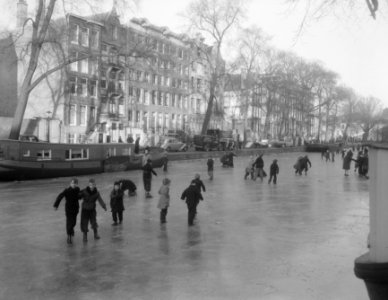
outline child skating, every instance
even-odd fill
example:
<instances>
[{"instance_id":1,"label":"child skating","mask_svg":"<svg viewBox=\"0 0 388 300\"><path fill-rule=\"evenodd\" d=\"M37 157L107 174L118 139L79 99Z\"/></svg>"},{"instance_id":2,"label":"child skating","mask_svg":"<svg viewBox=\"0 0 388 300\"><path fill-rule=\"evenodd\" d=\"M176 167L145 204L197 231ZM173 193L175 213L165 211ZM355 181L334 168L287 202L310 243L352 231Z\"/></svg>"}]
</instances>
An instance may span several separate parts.
<instances>
[{"instance_id":1,"label":"child skating","mask_svg":"<svg viewBox=\"0 0 388 300\"><path fill-rule=\"evenodd\" d=\"M113 222L112 226L117 226L118 224L122 224L123 218L123 213L124 209L123 200L124 194L123 190L120 189L120 183L115 181L113 190L111 191L110 198L110 205L112 214Z\"/></svg>"},{"instance_id":2,"label":"child skating","mask_svg":"<svg viewBox=\"0 0 388 300\"><path fill-rule=\"evenodd\" d=\"M161 224L167 223L166 222L166 217L168 210L170 200L169 189L171 180L167 178L164 178L161 186L158 193L160 194L158 205L157 207L161 210L160 213L160 220Z\"/></svg>"}]
</instances>

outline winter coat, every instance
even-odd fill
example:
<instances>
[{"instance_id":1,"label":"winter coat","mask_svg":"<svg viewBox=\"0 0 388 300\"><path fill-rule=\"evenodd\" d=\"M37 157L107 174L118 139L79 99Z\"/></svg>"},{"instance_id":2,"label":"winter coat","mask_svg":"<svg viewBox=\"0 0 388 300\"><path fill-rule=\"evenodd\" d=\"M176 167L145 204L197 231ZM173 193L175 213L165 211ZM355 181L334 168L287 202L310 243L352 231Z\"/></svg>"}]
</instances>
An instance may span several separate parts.
<instances>
[{"instance_id":1,"label":"winter coat","mask_svg":"<svg viewBox=\"0 0 388 300\"><path fill-rule=\"evenodd\" d=\"M198 204L199 200L203 200L201 193L199 192L197 187L194 185L190 185L189 187L184 190L181 196L182 201L183 200L186 200L187 205L190 206L195 206Z\"/></svg>"},{"instance_id":2,"label":"winter coat","mask_svg":"<svg viewBox=\"0 0 388 300\"><path fill-rule=\"evenodd\" d=\"M116 190L112 190L112 191L110 195L110 203L111 211L113 212L117 212L125 210L123 203L124 192L120 189Z\"/></svg>"},{"instance_id":3,"label":"winter coat","mask_svg":"<svg viewBox=\"0 0 388 300\"><path fill-rule=\"evenodd\" d=\"M66 213L72 213L77 214L79 210L79 202L80 196L79 198L80 189L79 187L71 188L73 187L68 187L62 192L58 195L55 202L53 206L58 209L60 203L63 198L65 198L66 203L65 204L65 209Z\"/></svg>"},{"instance_id":4,"label":"winter coat","mask_svg":"<svg viewBox=\"0 0 388 300\"><path fill-rule=\"evenodd\" d=\"M255 164L256 168L261 168L261 170L264 166L264 162L261 156L260 156L256 159Z\"/></svg>"},{"instance_id":5,"label":"winter coat","mask_svg":"<svg viewBox=\"0 0 388 300\"><path fill-rule=\"evenodd\" d=\"M205 193L206 191L206 189L204 183L201 181L203 180L201 180L197 178L197 179L192 180L195 182L195 186L198 188L199 192L201 192L201 188Z\"/></svg>"},{"instance_id":6,"label":"winter coat","mask_svg":"<svg viewBox=\"0 0 388 300\"><path fill-rule=\"evenodd\" d=\"M275 175L279 173L279 167L277 163L272 163L270 167L270 175Z\"/></svg>"},{"instance_id":7,"label":"winter coat","mask_svg":"<svg viewBox=\"0 0 388 300\"><path fill-rule=\"evenodd\" d=\"M214 169L214 160L210 158L209 158L207 162L208 170L209 171L213 171Z\"/></svg>"},{"instance_id":8,"label":"winter coat","mask_svg":"<svg viewBox=\"0 0 388 300\"><path fill-rule=\"evenodd\" d=\"M303 170L304 169L308 170L308 166L310 166L310 169L312 165L311 162L308 157L304 156L306 157L302 157L302 159L300 159L300 168Z\"/></svg>"},{"instance_id":9,"label":"winter coat","mask_svg":"<svg viewBox=\"0 0 388 300\"><path fill-rule=\"evenodd\" d=\"M349 150L349 151L345 156L343 160L343 169L345 170L349 170L350 168L352 158L353 154L353 152Z\"/></svg>"},{"instance_id":10,"label":"winter coat","mask_svg":"<svg viewBox=\"0 0 388 300\"><path fill-rule=\"evenodd\" d=\"M158 192L160 196L159 199L157 208L162 209L168 208L170 200L169 189L170 188L166 185L162 185Z\"/></svg>"},{"instance_id":11,"label":"winter coat","mask_svg":"<svg viewBox=\"0 0 388 300\"><path fill-rule=\"evenodd\" d=\"M96 188L95 187L93 191L88 187L86 188L80 192L80 198L83 199L82 208L84 210L95 210L96 208L96 201L98 201L101 206L104 210L106 210L106 206L105 202L101 198L100 194Z\"/></svg>"},{"instance_id":12,"label":"winter coat","mask_svg":"<svg viewBox=\"0 0 388 300\"><path fill-rule=\"evenodd\" d=\"M143 167L143 178L146 179L150 179L152 178L152 174L155 174L153 175L157 176L157 174L153 169L151 164L150 163L146 163Z\"/></svg>"}]
</instances>

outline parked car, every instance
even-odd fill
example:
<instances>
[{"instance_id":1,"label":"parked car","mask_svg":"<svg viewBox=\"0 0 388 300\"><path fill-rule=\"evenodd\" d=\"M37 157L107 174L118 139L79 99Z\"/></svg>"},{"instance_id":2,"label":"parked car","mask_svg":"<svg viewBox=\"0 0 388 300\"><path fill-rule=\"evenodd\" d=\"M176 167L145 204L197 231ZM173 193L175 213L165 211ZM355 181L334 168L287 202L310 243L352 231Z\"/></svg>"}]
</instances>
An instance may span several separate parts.
<instances>
[{"instance_id":1,"label":"parked car","mask_svg":"<svg viewBox=\"0 0 388 300\"><path fill-rule=\"evenodd\" d=\"M200 151L222 150L222 146L218 141L216 137L208 135L195 135L194 138L194 144L195 150Z\"/></svg>"},{"instance_id":2,"label":"parked car","mask_svg":"<svg viewBox=\"0 0 388 300\"><path fill-rule=\"evenodd\" d=\"M161 146L161 148L165 149L167 151L187 151L188 146L184 143L175 138L166 138Z\"/></svg>"},{"instance_id":3,"label":"parked car","mask_svg":"<svg viewBox=\"0 0 388 300\"><path fill-rule=\"evenodd\" d=\"M269 145L264 143L258 142L248 142L245 144L245 148L248 149L263 148L267 148L268 146Z\"/></svg>"},{"instance_id":4,"label":"parked car","mask_svg":"<svg viewBox=\"0 0 388 300\"><path fill-rule=\"evenodd\" d=\"M269 147L278 148L285 147L289 147L293 146L293 141L294 140L285 138L286 139L277 140L273 140L269 142Z\"/></svg>"}]
</instances>

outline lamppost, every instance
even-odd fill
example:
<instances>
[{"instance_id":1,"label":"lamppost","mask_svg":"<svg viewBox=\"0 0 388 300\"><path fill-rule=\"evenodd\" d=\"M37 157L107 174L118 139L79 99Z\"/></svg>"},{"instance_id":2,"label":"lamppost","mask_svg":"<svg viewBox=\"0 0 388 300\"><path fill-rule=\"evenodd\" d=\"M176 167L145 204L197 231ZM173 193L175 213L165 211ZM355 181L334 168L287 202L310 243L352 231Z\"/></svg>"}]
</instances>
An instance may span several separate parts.
<instances>
[{"instance_id":1,"label":"lamppost","mask_svg":"<svg viewBox=\"0 0 388 300\"><path fill-rule=\"evenodd\" d=\"M45 118L46 120L46 139L49 144L50 141L50 121L51 119L50 114L53 112L49 111L46 111L47 117Z\"/></svg>"}]
</instances>

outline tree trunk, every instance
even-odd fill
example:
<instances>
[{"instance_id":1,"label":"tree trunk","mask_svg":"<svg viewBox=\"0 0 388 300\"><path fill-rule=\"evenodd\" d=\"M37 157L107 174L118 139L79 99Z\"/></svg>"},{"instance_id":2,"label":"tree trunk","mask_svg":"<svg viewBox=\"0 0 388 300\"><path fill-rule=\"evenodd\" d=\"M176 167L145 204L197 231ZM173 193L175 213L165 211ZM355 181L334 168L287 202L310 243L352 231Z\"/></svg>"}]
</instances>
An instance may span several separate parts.
<instances>
[{"instance_id":1,"label":"tree trunk","mask_svg":"<svg viewBox=\"0 0 388 300\"><path fill-rule=\"evenodd\" d=\"M204 135L206 134L210 121L211 116L212 114L214 101L215 97L216 79L216 74L213 74L212 77L210 88L210 92L208 104L204 120L202 125L201 134Z\"/></svg>"}]
</instances>

